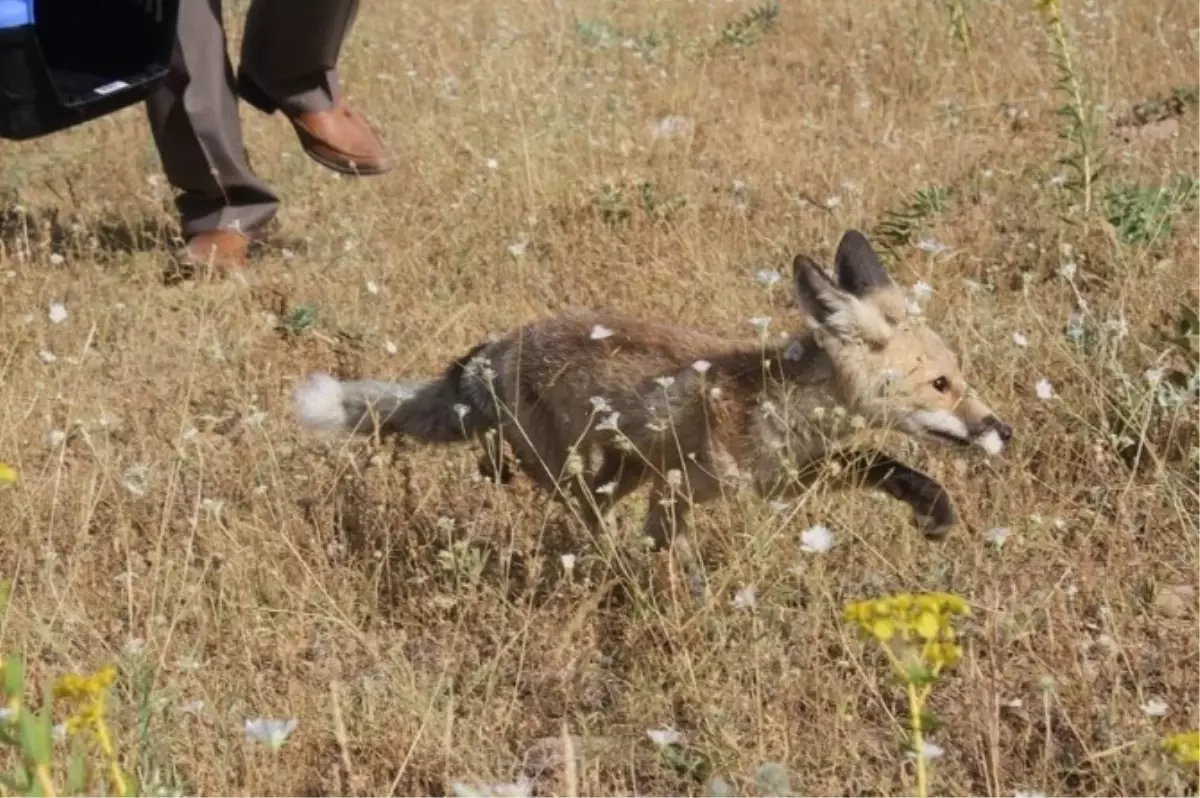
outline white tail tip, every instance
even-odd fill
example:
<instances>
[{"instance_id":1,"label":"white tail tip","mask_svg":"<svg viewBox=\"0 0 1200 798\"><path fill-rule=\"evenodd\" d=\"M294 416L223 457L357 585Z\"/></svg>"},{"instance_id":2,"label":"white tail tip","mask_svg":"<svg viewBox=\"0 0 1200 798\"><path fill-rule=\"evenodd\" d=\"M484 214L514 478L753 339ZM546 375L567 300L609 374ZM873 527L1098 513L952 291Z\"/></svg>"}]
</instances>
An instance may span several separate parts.
<instances>
[{"instance_id":1,"label":"white tail tip","mask_svg":"<svg viewBox=\"0 0 1200 798\"><path fill-rule=\"evenodd\" d=\"M297 385L293 393L293 402L302 425L312 428L333 432L344 431L348 420L344 404L344 389L340 382L327 374L315 373Z\"/></svg>"}]
</instances>

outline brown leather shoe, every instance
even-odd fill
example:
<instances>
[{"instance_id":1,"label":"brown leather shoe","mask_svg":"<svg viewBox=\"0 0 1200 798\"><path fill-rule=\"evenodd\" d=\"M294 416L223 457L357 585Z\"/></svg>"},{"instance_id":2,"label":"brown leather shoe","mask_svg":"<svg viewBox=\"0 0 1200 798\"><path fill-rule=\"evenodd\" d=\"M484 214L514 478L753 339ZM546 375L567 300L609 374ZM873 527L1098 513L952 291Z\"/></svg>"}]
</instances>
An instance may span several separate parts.
<instances>
[{"instance_id":1,"label":"brown leather shoe","mask_svg":"<svg viewBox=\"0 0 1200 798\"><path fill-rule=\"evenodd\" d=\"M394 168L394 159L366 119L346 102L344 97L339 97L333 108L326 111L302 113L290 119L306 152L317 162L337 172L359 176L384 174Z\"/></svg>"},{"instance_id":2,"label":"brown leather shoe","mask_svg":"<svg viewBox=\"0 0 1200 798\"><path fill-rule=\"evenodd\" d=\"M200 272L211 269L223 274L238 270L245 265L251 241L250 237L238 231L225 229L202 232L194 236L174 253L173 264L174 272L171 276L180 279L189 278Z\"/></svg>"}]
</instances>

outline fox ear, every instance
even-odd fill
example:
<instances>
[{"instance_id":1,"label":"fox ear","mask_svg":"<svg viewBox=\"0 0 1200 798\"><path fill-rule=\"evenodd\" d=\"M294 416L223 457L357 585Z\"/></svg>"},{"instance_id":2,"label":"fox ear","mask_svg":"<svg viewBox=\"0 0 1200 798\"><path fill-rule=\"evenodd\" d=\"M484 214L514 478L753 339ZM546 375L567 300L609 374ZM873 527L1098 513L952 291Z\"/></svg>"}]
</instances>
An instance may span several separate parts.
<instances>
[{"instance_id":1,"label":"fox ear","mask_svg":"<svg viewBox=\"0 0 1200 798\"><path fill-rule=\"evenodd\" d=\"M880 311L870 303L861 301L852 294L839 288L823 269L806 256L800 255L795 258L793 266L796 295L811 324L821 331L843 341L863 341L875 346L882 345L892 335L892 327Z\"/></svg>"},{"instance_id":2,"label":"fox ear","mask_svg":"<svg viewBox=\"0 0 1200 798\"><path fill-rule=\"evenodd\" d=\"M844 234L838 246L835 257L835 267L838 283L842 289L856 296L860 297L871 290L891 286L892 282L882 265L877 254L863 234L857 230L850 229Z\"/></svg>"},{"instance_id":3,"label":"fox ear","mask_svg":"<svg viewBox=\"0 0 1200 798\"><path fill-rule=\"evenodd\" d=\"M849 315L850 307L853 298L841 289L830 279L825 270L805 255L797 255L793 262L793 277L797 299L812 323L823 328L830 324L836 317Z\"/></svg>"}]
</instances>

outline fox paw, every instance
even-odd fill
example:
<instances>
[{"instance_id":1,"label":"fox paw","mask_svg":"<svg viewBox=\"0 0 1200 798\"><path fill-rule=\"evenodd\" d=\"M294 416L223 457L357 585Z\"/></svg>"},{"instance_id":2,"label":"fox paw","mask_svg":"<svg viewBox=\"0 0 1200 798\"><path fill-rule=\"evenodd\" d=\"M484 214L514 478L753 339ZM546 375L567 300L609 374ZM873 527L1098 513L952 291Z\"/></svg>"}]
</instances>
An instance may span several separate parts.
<instances>
[{"instance_id":1,"label":"fox paw","mask_svg":"<svg viewBox=\"0 0 1200 798\"><path fill-rule=\"evenodd\" d=\"M514 477L514 471L507 459L503 458L497 463L494 459L485 454L478 459L477 464L479 475L488 481L503 485L508 485Z\"/></svg>"},{"instance_id":2,"label":"fox paw","mask_svg":"<svg viewBox=\"0 0 1200 798\"><path fill-rule=\"evenodd\" d=\"M954 511L948 506L935 506L928 515L918 512L914 512L914 522L918 529L927 540L942 540L957 521Z\"/></svg>"}]
</instances>

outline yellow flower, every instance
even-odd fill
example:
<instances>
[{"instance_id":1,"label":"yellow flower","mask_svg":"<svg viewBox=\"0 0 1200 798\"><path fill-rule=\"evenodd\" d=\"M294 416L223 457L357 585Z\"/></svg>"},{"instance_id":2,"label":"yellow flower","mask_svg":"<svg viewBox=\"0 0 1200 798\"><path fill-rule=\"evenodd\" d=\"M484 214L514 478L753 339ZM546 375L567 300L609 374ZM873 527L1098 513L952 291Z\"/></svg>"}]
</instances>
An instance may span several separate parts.
<instances>
[{"instance_id":1,"label":"yellow flower","mask_svg":"<svg viewBox=\"0 0 1200 798\"><path fill-rule=\"evenodd\" d=\"M0 485L13 484L16 482L18 477L16 469L4 462L0 462Z\"/></svg>"},{"instance_id":2,"label":"yellow flower","mask_svg":"<svg viewBox=\"0 0 1200 798\"><path fill-rule=\"evenodd\" d=\"M1188 732L1180 732L1164 738L1162 745L1167 752L1173 755L1179 765L1184 766L1200 764L1200 730L1195 730Z\"/></svg>"},{"instance_id":3,"label":"yellow flower","mask_svg":"<svg viewBox=\"0 0 1200 798\"><path fill-rule=\"evenodd\" d=\"M56 698L77 699L94 699L100 696L115 680L117 673L115 667L109 665L88 676L83 676L76 674L67 674L59 678L53 689L53 694Z\"/></svg>"},{"instance_id":4,"label":"yellow flower","mask_svg":"<svg viewBox=\"0 0 1200 798\"><path fill-rule=\"evenodd\" d=\"M844 609L844 620L857 626L862 633L880 641L892 656L894 665L903 673L939 671L957 664L962 659L962 648L956 643L957 633L954 627L954 616L971 614L963 598L948 593L934 592L916 595L903 593L887 598L850 602Z\"/></svg>"},{"instance_id":5,"label":"yellow flower","mask_svg":"<svg viewBox=\"0 0 1200 798\"><path fill-rule=\"evenodd\" d=\"M942 625L937 616L933 612L923 611L917 618L915 624L916 631L924 640L931 640L937 637Z\"/></svg>"},{"instance_id":6,"label":"yellow flower","mask_svg":"<svg viewBox=\"0 0 1200 798\"><path fill-rule=\"evenodd\" d=\"M896 633L896 625L890 620L886 618L879 618L872 622L870 628L872 634L878 639L882 641L889 641Z\"/></svg>"}]
</instances>

